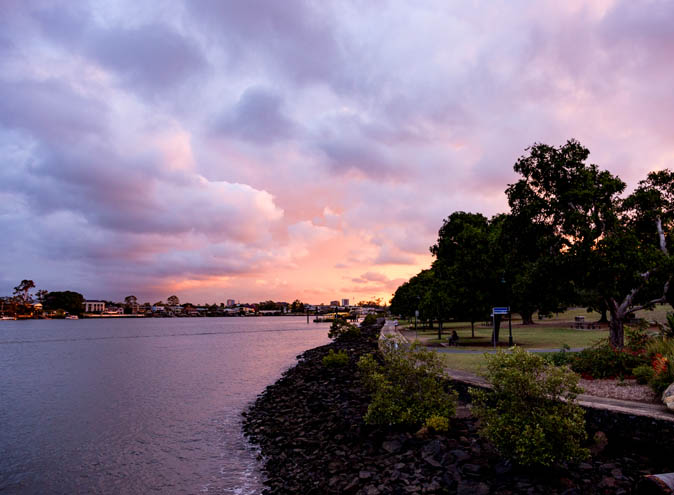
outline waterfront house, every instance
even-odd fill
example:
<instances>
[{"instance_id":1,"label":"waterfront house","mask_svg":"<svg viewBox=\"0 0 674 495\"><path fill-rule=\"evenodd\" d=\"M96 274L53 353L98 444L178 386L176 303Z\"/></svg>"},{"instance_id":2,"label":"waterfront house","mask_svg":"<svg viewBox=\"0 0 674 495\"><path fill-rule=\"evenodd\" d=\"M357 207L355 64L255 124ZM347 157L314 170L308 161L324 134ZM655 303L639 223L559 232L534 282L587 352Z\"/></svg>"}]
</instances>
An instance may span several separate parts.
<instances>
[{"instance_id":1,"label":"waterfront house","mask_svg":"<svg viewBox=\"0 0 674 495\"><path fill-rule=\"evenodd\" d=\"M83 304L85 314L86 313L103 313L105 310L105 302L96 300L86 300Z\"/></svg>"}]
</instances>

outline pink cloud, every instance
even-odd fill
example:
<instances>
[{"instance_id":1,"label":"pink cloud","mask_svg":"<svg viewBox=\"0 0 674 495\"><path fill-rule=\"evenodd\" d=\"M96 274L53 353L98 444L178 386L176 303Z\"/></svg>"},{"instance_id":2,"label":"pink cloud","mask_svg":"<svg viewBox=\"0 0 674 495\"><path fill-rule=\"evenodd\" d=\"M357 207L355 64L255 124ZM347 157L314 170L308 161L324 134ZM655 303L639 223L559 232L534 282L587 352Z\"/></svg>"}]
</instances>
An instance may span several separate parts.
<instances>
[{"instance_id":1,"label":"pink cloud","mask_svg":"<svg viewBox=\"0 0 674 495\"><path fill-rule=\"evenodd\" d=\"M120 298L132 291L157 300L170 289L190 298L217 299L320 299L388 297L398 284L431 263L429 249L443 220L455 209L493 214L506 210L504 188L516 179L511 165L534 141L558 145L574 137L592 150L591 161L620 175L631 187L651 169L674 166L671 142L674 131L674 70L669 60L674 41L674 8L664 1L642 6L627 1L485 4L435 2L424 4L328 2L320 6L304 1L233 3L208 1L179 4L158 16L153 9L138 8L130 16L123 2L100 10L95 4L62 2L51 8L39 2L9 2L0 17L0 212L0 247L6 262L0 277L0 294L7 292L28 274L45 287L79 289L93 297Z\"/></svg>"}]
</instances>

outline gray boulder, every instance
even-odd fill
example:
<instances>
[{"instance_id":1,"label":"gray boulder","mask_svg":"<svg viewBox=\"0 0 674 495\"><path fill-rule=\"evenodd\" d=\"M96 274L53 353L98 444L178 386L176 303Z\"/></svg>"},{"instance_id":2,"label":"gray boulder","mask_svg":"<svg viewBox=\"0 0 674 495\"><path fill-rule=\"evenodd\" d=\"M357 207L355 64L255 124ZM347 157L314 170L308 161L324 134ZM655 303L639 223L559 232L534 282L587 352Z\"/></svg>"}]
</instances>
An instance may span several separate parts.
<instances>
[{"instance_id":1,"label":"gray boulder","mask_svg":"<svg viewBox=\"0 0 674 495\"><path fill-rule=\"evenodd\" d=\"M662 400L669 410L674 412L674 382L668 386L668 388L664 392L662 396Z\"/></svg>"}]
</instances>

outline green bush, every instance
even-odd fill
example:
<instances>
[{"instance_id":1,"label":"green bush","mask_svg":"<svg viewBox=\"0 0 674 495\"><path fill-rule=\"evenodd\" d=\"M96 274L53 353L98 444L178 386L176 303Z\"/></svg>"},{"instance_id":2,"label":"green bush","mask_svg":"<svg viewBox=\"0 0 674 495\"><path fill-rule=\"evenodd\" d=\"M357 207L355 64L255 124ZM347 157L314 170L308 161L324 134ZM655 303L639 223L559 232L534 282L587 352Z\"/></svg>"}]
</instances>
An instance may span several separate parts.
<instances>
[{"instance_id":1,"label":"green bush","mask_svg":"<svg viewBox=\"0 0 674 495\"><path fill-rule=\"evenodd\" d=\"M654 371L651 365L644 364L638 366L632 370L632 373L636 379L637 383L642 384L648 384L651 379L652 379L654 375Z\"/></svg>"},{"instance_id":2,"label":"green bush","mask_svg":"<svg viewBox=\"0 0 674 495\"><path fill-rule=\"evenodd\" d=\"M430 430L441 433L449 431L449 421L447 417L434 415L426 419L424 426Z\"/></svg>"},{"instance_id":3,"label":"green bush","mask_svg":"<svg viewBox=\"0 0 674 495\"><path fill-rule=\"evenodd\" d=\"M541 354L545 362L558 366L568 365L573 361L574 355L573 353L569 352L570 348L568 345L564 344L560 351L553 353L547 353Z\"/></svg>"},{"instance_id":4,"label":"green bush","mask_svg":"<svg viewBox=\"0 0 674 495\"><path fill-rule=\"evenodd\" d=\"M473 412L481 421L480 433L491 441L501 454L524 466L551 466L561 461L580 460L588 456L588 451L580 445L586 438L584 411L576 402L576 395L582 391L578 386L578 376L566 367L557 367L546 363L542 357L515 347L511 353L500 351L496 354L487 355L487 368L486 377L492 386L492 390L470 390L473 397Z\"/></svg>"},{"instance_id":5,"label":"green bush","mask_svg":"<svg viewBox=\"0 0 674 495\"><path fill-rule=\"evenodd\" d=\"M674 383L674 374L672 371L672 367L670 362L666 371L659 373L654 374L650 381L649 380L649 385L658 396L662 395L662 393L666 390L668 386Z\"/></svg>"},{"instance_id":6,"label":"green bush","mask_svg":"<svg viewBox=\"0 0 674 495\"><path fill-rule=\"evenodd\" d=\"M433 416L444 418L448 421L455 413L457 395L455 391L448 392L444 388L444 381L441 376L443 368L440 358L436 353L413 346L409 349L399 348L392 342L385 342L381 348L381 362L371 354L360 358L358 365L363 374L364 383L373 396L365 417L366 423L371 424L422 426ZM439 420L435 419L436 425Z\"/></svg>"},{"instance_id":7,"label":"green bush","mask_svg":"<svg viewBox=\"0 0 674 495\"><path fill-rule=\"evenodd\" d=\"M653 375L648 383L657 395L662 394L667 387L674 382L674 339L663 337L651 340L646 347L646 356L650 361L653 371Z\"/></svg>"},{"instance_id":8,"label":"green bush","mask_svg":"<svg viewBox=\"0 0 674 495\"><path fill-rule=\"evenodd\" d=\"M328 334L329 338L335 340L342 339L346 340L349 339L353 339L359 337L361 333L359 327L350 323L345 320L341 318L335 318L331 326Z\"/></svg>"},{"instance_id":9,"label":"green bush","mask_svg":"<svg viewBox=\"0 0 674 495\"><path fill-rule=\"evenodd\" d=\"M631 376L632 370L637 367L644 364L649 364L644 351L636 351L625 348L621 350L612 347L606 339L578 353L571 360L571 369L585 377L594 378L601 378L624 377Z\"/></svg>"},{"instance_id":10,"label":"green bush","mask_svg":"<svg viewBox=\"0 0 674 495\"><path fill-rule=\"evenodd\" d=\"M371 314L367 314L361 323L361 326L368 326L373 325L377 323L377 317L375 314L369 313Z\"/></svg>"},{"instance_id":11,"label":"green bush","mask_svg":"<svg viewBox=\"0 0 674 495\"><path fill-rule=\"evenodd\" d=\"M662 337L666 339L674 339L674 313L667 313L666 318L666 323L664 324L658 323Z\"/></svg>"},{"instance_id":12,"label":"green bush","mask_svg":"<svg viewBox=\"0 0 674 495\"><path fill-rule=\"evenodd\" d=\"M645 352L647 359L651 362L656 355L660 355L674 360L674 339L664 338L655 338L650 341L646 347Z\"/></svg>"},{"instance_id":13,"label":"green bush","mask_svg":"<svg viewBox=\"0 0 674 495\"><path fill-rule=\"evenodd\" d=\"M322 362L324 366L331 367L342 367L347 365L349 361L348 354L343 350L336 352L332 349L330 349L327 355L322 358Z\"/></svg>"},{"instance_id":14,"label":"green bush","mask_svg":"<svg viewBox=\"0 0 674 495\"><path fill-rule=\"evenodd\" d=\"M643 353L647 344L650 340L650 337L647 332L648 326L646 322L642 320L642 323L635 327L626 327L625 332L625 346L627 350L636 353Z\"/></svg>"}]
</instances>

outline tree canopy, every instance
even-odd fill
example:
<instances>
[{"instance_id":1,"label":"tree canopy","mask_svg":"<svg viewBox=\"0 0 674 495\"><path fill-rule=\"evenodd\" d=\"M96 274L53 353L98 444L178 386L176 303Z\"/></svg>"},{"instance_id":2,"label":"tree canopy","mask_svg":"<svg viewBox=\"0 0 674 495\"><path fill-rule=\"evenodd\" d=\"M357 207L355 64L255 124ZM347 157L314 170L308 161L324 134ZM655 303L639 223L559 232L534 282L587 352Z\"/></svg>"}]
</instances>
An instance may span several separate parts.
<instances>
[{"instance_id":1,"label":"tree canopy","mask_svg":"<svg viewBox=\"0 0 674 495\"><path fill-rule=\"evenodd\" d=\"M409 316L416 308L436 319L450 318L473 322L485 316L492 305L508 305L521 314L524 322L531 324L533 313L557 311L571 304L580 304L610 312L610 341L616 348L624 345L623 325L631 313L661 302L674 302L674 257L670 252L674 227L674 173L668 170L651 172L629 196L623 196L626 185L620 178L587 162L590 152L577 141L571 140L559 147L536 143L515 163L514 170L522 177L505 190L511 212L488 219L479 213L453 212L443 223L436 242L430 249L435 258L431 270L424 270L398 288L391 302L391 312Z\"/></svg>"},{"instance_id":2,"label":"tree canopy","mask_svg":"<svg viewBox=\"0 0 674 495\"><path fill-rule=\"evenodd\" d=\"M84 297L81 293L70 291L54 291L47 294L45 298L44 305L45 309L56 311L57 310L62 310L74 315L82 314L83 309Z\"/></svg>"}]
</instances>

